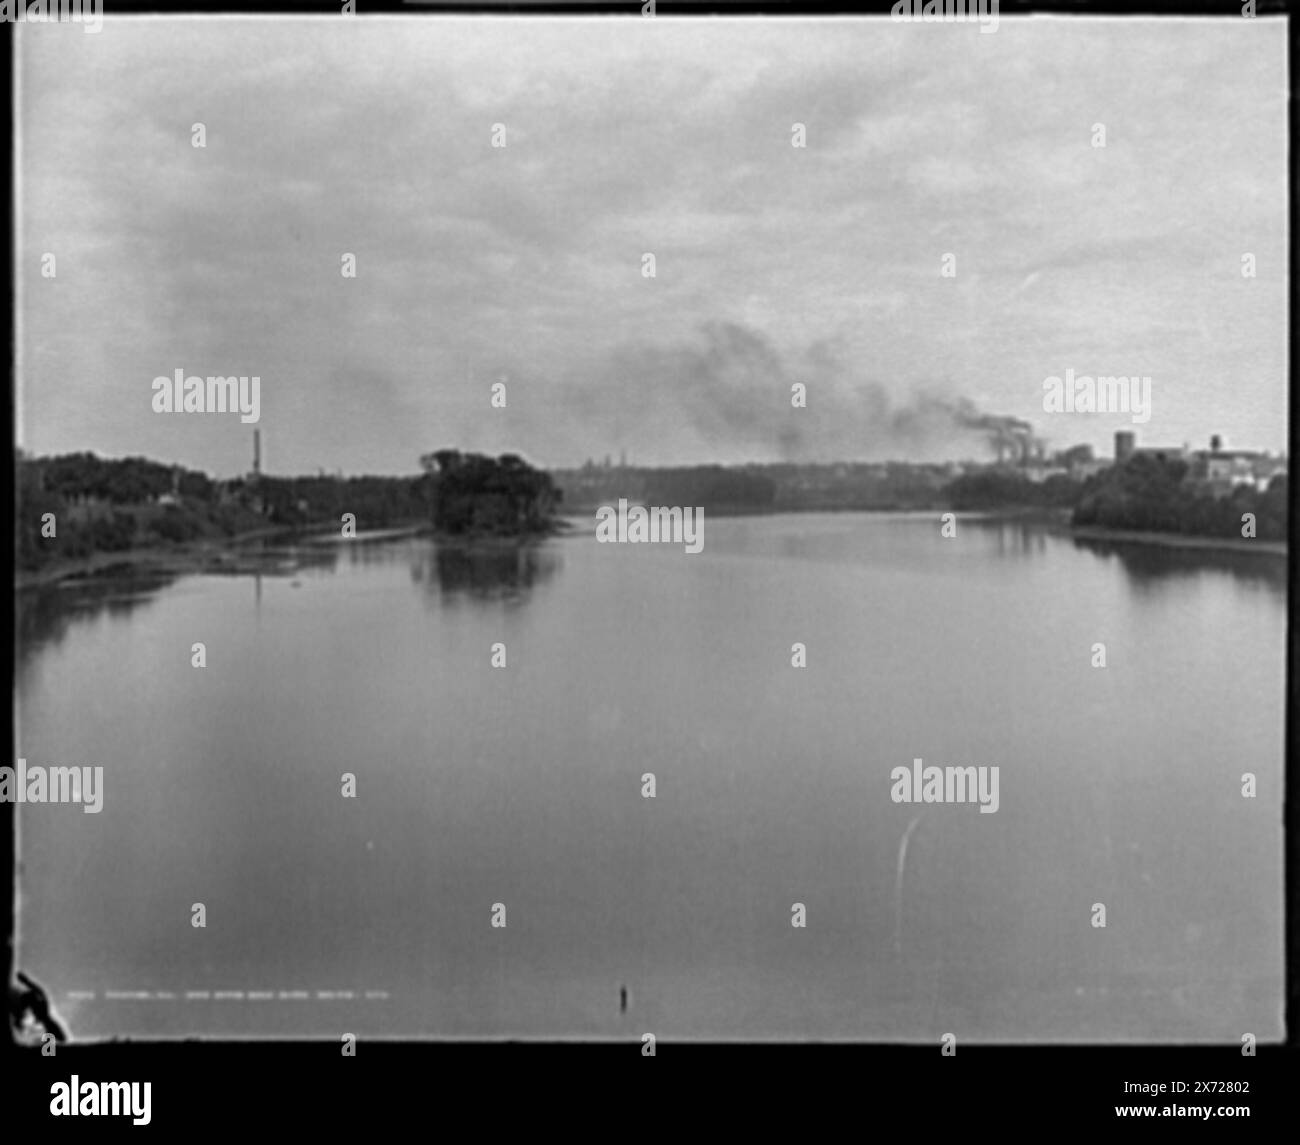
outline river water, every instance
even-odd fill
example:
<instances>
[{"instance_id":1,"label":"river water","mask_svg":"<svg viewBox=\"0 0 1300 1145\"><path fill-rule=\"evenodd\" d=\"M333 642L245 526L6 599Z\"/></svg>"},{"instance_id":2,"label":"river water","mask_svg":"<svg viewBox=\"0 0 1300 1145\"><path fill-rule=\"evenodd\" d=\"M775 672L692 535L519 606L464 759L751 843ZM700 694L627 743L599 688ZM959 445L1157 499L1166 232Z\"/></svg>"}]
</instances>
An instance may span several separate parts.
<instances>
[{"instance_id":1,"label":"river water","mask_svg":"<svg viewBox=\"0 0 1300 1145\"><path fill-rule=\"evenodd\" d=\"M592 522L530 548L440 550L428 539L343 547L285 576L184 576L160 586L51 592L21 605L16 705L18 752L30 766L103 766L104 806L20 805L19 966L43 983L75 1035L238 1035L667 1038L819 1038L1021 1040L1269 1040L1282 1032L1282 782L1286 564L1274 558L1082 543L1023 524L961 520L956 538L942 538L936 516L843 513L708 519L701 554L670 544L596 544ZM919 758L927 765L999 767L999 806L894 803L890 772ZM191 667L193 643L206 645L206 668ZM1257 798L1242 798L1245 772L1256 775ZM793 644L806 646L806 668L792 667Z\"/></svg>"}]
</instances>

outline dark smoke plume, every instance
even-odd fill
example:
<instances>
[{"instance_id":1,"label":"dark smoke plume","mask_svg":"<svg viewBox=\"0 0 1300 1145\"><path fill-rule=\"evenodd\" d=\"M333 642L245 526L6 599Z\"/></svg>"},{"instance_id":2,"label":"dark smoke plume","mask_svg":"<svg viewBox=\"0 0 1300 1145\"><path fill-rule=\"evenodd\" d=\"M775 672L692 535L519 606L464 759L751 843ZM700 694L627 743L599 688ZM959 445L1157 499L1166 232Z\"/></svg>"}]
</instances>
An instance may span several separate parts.
<instances>
[{"instance_id":1,"label":"dark smoke plume","mask_svg":"<svg viewBox=\"0 0 1300 1145\"><path fill-rule=\"evenodd\" d=\"M1012 459L1026 456L1038 445L1029 424L1020 419L983 413L968 398L947 396L938 384L918 388L901 398L845 360L835 345L822 341L797 352L783 354L761 333L732 322L704 323L692 342L624 344L594 377L565 387L563 401L576 421L589 424L595 440L644 439L649 435L677 437L687 432L711 445L760 460L812 461L901 458L932 448L952 457L954 450L978 448ZM807 409L794 409L791 404L792 387L797 381L807 386Z\"/></svg>"}]
</instances>

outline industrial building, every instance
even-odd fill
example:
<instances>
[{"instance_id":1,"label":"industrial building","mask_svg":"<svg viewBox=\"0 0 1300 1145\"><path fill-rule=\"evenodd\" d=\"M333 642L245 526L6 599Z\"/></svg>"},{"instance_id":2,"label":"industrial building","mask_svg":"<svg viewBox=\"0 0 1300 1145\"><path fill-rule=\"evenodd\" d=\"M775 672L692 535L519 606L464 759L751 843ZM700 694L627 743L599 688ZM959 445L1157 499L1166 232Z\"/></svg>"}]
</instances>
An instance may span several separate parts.
<instances>
[{"instance_id":1,"label":"industrial building","mask_svg":"<svg viewBox=\"0 0 1300 1145\"><path fill-rule=\"evenodd\" d=\"M1190 480L1206 483L1215 493L1224 494L1243 484L1264 491L1274 478L1288 474L1288 464L1285 455L1274 455L1266 452L1245 450L1225 450L1220 434L1213 435L1207 450L1194 450L1189 446L1138 446L1133 431L1118 431L1115 435L1115 464L1122 464L1136 456L1148 456L1163 460L1183 461L1189 466L1188 475Z\"/></svg>"}]
</instances>

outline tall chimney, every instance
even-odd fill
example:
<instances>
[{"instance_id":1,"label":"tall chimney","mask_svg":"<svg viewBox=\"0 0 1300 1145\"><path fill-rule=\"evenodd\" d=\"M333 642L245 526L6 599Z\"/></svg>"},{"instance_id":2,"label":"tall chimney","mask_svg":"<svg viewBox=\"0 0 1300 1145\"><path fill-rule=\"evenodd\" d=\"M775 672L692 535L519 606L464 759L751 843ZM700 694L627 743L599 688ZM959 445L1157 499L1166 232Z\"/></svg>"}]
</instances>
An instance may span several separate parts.
<instances>
[{"instance_id":1,"label":"tall chimney","mask_svg":"<svg viewBox=\"0 0 1300 1145\"><path fill-rule=\"evenodd\" d=\"M260 430L255 428L254 433L253 470L253 476L260 476Z\"/></svg>"},{"instance_id":2,"label":"tall chimney","mask_svg":"<svg viewBox=\"0 0 1300 1145\"><path fill-rule=\"evenodd\" d=\"M1132 454L1135 447L1135 434L1131 431L1116 431L1115 436L1115 464L1121 464Z\"/></svg>"}]
</instances>

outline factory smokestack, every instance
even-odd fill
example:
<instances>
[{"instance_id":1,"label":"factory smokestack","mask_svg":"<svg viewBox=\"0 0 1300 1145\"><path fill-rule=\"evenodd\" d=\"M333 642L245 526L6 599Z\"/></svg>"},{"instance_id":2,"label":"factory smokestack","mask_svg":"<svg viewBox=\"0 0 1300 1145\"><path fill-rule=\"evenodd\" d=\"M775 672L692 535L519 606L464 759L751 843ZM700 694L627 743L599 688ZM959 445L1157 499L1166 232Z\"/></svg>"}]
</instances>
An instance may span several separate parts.
<instances>
[{"instance_id":1,"label":"factory smokestack","mask_svg":"<svg viewBox=\"0 0 1300 1145\"><path fill-rule=\"evenodd\" d=\"M954 412L959 424L984 434L991 448L995 451L999 464L1022 466L1030 464L1036 450L1042 451L1042 443L1034 434L1030 424L1018 418L977 413L970 402L959 402Z\"/></svg>"},{"instance_id":2,"label":"factory smokestack","mask_svg":"<svg viewBox=\"0 0 1300 1145\"><path fill-rule=\"evenodd\" d=\"M259 477L261 472L260 443L260 429L254 429L253 456L253 461L252 474L254 478Z\"/></svg>"}]
</instances>

